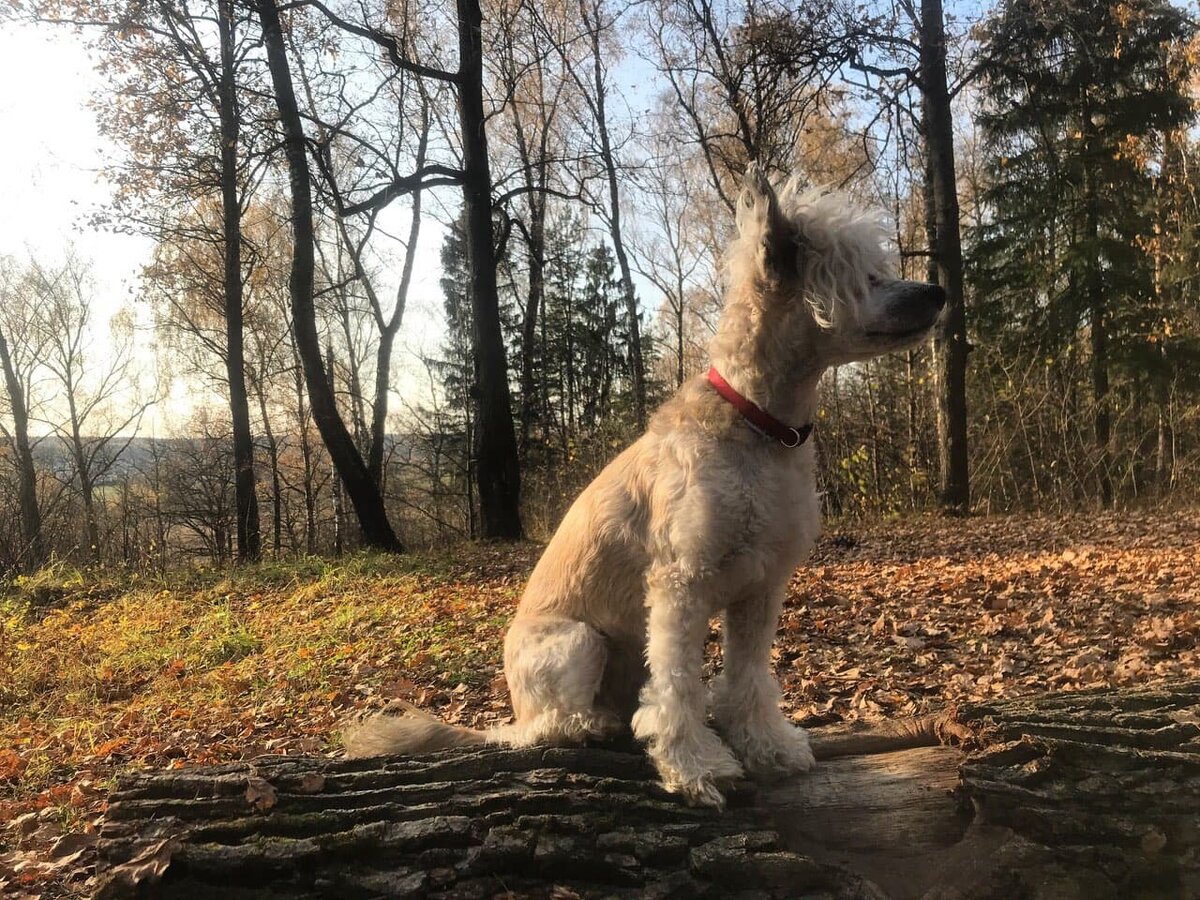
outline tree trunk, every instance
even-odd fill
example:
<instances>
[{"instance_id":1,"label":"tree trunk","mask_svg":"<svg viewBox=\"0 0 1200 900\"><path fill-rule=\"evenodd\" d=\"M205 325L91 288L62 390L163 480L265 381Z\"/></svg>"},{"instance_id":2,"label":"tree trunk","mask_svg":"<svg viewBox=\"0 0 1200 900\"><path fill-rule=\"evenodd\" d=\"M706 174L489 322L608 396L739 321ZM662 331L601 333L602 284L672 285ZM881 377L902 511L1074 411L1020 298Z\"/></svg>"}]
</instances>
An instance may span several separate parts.
<instances>
[{"instance_id":1,"label":"tree trunk","mask_svg":"<svg viewBox=\"0 0 1200 900\"><path fill-rule=\"evenodd\" d=\"M476 411L474 451L483 538L520 540L523 533L519 510L520 490L520 470L508 380L508 370L500 320L493 235L491 183L482 92L482 16L478 0L457 0L460 61L459 76L459 108L462 136L464 205L466 214L466 247L471 280L476 378L473 392Z\"/></svg>"},{"instance_id":2,"label":"tree trunk","mask_svg":"<svg viewBox=\"0 0 1200 900\"><path fill-rule=\"evenodd\" d=\"M391 365L396 334L395 330L385 328L380 334L376 357L376 370L368 462L368 471L382 494L385 486L384 469L384 462L387 434L387 421Z\"/></svg>"},{"instance_id":3,"label":"tree trunk","mask_svg":"<svg viewBox=\"0 0 1200 900\"><path fill-rule=\"evenodd\" d=\"M616 161L607 124L606 107L606 91L600 35L602 7L600 3L581 0L581 15L590 33L595 97L594 110L601 160L604 165L609 197L609 216L610 234L621 277L622 292L629 324L631 389L633 393L635 414L638 430L645 430L647 418L647 405L644 364L635 290L623 237Z\"/></svg>"},{"instance_id":4,"label":"tree trunk","mask_svg":"<svg viewBox=\"0 0 1200 900\"><path fill-rule=\"evenodd\" d=\"M89 547L89 555L94 564L102 561L99 525L95 507L94 488L93 481L81 431L75 393L75 386L73 376L66 386L67 402L71 431L72 451L80 483L80 495L84 508L85 531Z\"/></svg>"},{"instance_id":5,"label":"tree trunk","mask_svg":"<svg viewBox=\"0 0 1200 900\"><path fill-rule=\"evenodd\" d=\"M947 86L943 8L941 0L921 0L921 72L926 125L926 141L935 213L937 245L930 248L938 263L938 281L945 290L948 304L933 339L937 396L937 418L940 503L945 510L962 515L970 511L969 469L967 439L966 367L970 348L967 342L963 269L955 162L952 111Z\"/></svg>"},{"instance_id":6,"label":"tree trunk","mask_svg":"<svg viewBox=\"0 0 1200 900\"><path fill-rule=\"evenodd\" d=\"M13 423L13 437L18 479L18 492L23 548L18 557L23 560L22 568L35 569L43 563L46 557L37 492L37 477L29 436L29 419L24 390L12 360L6 336L0 331L0 363L3 367Z\"/></svg>"},{"instance_id":7,"label":"tree trunk","mask_svg":"<svg viewBox=\"0 0 1200 900\"><path fill-rule=\"evenodd\" d=\"M1090 320L1091 372L1094 407L1094 437L1097 456L1097 468L1100 499L1104 507L1110 507L1113 502L1110 453L1111 427L1109 392L1107 316L1099 250L1099 201L1094 176L1090 168L1086 166L1083 174L1084 228L1084 239L1089 261L1085 277L1086 303ZM1090 135L1091 116L1085 109L1083 129Z\"/></svg>"},{"instance_id":8,"label":"tree trunk","mask_svg":"<svg viewBox=\"0 0 1200 900\"><path fill-rule=\"evenodd\" d=\"M289 332L293 351L293 370L298 438L303 466L303 498L305 514L305 553L310 556L316 554L317 540L316 512L317 498L314 452L308 427L308 415L305 405L302 365L299 360L299 351L295 346L294 329Z\"/></svg>"},{"instance_id":9,"label":"tree trunk","mask_svg":"<svg viewBox=\"0 0 1200 900\"><path fill-rule=\"evenodd\" d=\"M1098 459L1098 472L1101 504L1106 508L1113 506L1114 492L1111 473L1111 417L1109 405L1108 340L1106 314L1101 288L1091 294L1091 360L1093 393L1095 405L1094 433Z\"/></svg>"},{"instance_id":10,"label":"tree trunk","mask_svg":"<svg viewBox=\"0 0 1200 900\"><path fill-rule=\"evenodd\" d=\"M422 191L414 191L412 198L412 206L408 242L405 249L405 257L391 318L381 325L376 361L376 375L368 464L368 469L382 494L385 486L384 462L391 365L395 339L402 323L413 272L420 234L422 218ZM418 166L424 163L429 127L427 111L423 119L423 128L417 155Z\"/></svg>"},{"instance_id":11,"label":"tree trunk","mask_svg":"<svg viewBox=\"0 0 1200 900\"><path fill-rule=\"evenodd\" d=\"M724 812L688 808L660 789L648 761L634 748L489 748L377 760L270 758L221 767L126 774L111 797L99 844L99 876L107 896L189 897L236 891L233 896L449 896L716 897L966 898L1071 898L1190 897L1200 891L1200 834L1194 824L1200 801L1200 681L1176 686L1085 692L965 706L935 717L897 721L872 729L837 728L812 731L817 770L782 782L737 788ZM971 752L942 744L953 737Z\"/></svg>"},{"instance_id":12,"label":"tree trunk","mask_svg":"<svg viewBox=\"0 0 1200 900\"><path fill-rule=\"evenodd\" d=\"M340 558L345 552L344 521L345 517L343 485L335 466L330 475L330 480L333 503L333 554ZM332 346L328 344L326 348L326 368L329 380L328 387L331 394L335 396L337 392L336 373L336 362Z\"/></svg>"},{"instance_id":13,"label":"tree trunk","mask_svg":"<svg viewBox=\"0 0 1200 900\"><path fill-rule=\"evenodd\" d=\"M539 314L544 315L543 302L545 287L545 224L546 204L545 195L531 189L528 201L530 219L527 242L529 267L525 314L522 325L521 372L521 448L524 460L528 460L530 436L538 405L538 390L535 377L535 363L538 333ZM545 159L540 166L541 173L540 188L545 186ZM524 138L519 138L518 145L526 156ZM527 158L524 166L527 172L533 169Z\"/></svg>"},{"instance_id":14,"label":"tree trunk","mask_svg":"<svg viewBox=\"0 0 1200 900\"><path fill-rule=\"evenodd\" d=\"M255 381L255 391L263 426L263 431L267 442L268 458L270 463L272 484L272 535L274 555L278 558L281 551L282 527L282 480L279 461L279 445L270 422L266 400L265 390L261 373Z\"/></svg>"},{"instance_id":15,"label":"tree trunk","mask_svg":"<svg viewBox=\"0 0 1200 900\"><path fill-rule=\"evenodd\" d=\"M261 539L253 457L253 442L245 377L243 310L243 280L241 266L241 214L237 155L240 136L240 111L236 95L234 22L235 13L233 0L220 0L217 19L220 43L221 68L218 86L221 129L221 179L224 252L224 306L226 329L226 367L230 406L235 471L236 527L238 561L249 562L261 559Z\"/></svg>"},{"instance_id":16,"label":"tree trunk","mask_svg":"<svg viewBox=\"0 0 1200 900\"><path fill-rule=\"evenodd\" d=\"M344 296L339 304L338 315L345 341L345 358L344 367L346 372L345 387L348 395L350 416L353 429L353 440L356 447L369 453L369 431L365 414L365 404L360 361L355 350L353 329L349 306ZM332 385L335 375L332 363L328 367ZM335 397L337 391L331 387Z\"/></svg>"},{"instance_id":17,"label":"tree trunk","mask_svg":"<svg viewBox=\"0 0 1200 900\"><path fill-rule=\"evenodd\" d=\"M362 459L337 409L335 399L329 387L322 359L314 305L314 236L310 177L303 130L285 50L281 26L275 0L258 0L257 6L262 25L268 63L284 135L292 198L293 260L289 284L296 344L301 358L314 420L357 515L364 542L367 546L391 552L402 552L403 548L389 522L381 493Z\"/></svg>"}]
</instances>

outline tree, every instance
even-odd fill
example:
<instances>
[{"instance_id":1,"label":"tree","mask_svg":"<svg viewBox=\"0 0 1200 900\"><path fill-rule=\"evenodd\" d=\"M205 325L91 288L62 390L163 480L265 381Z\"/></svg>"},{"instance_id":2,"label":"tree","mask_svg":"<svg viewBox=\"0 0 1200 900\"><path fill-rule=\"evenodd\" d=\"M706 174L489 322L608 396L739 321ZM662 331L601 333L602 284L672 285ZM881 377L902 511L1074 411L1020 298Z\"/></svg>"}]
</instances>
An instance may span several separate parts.
<instances>
[{"instance_id":1,"label":"tree","mask_svg":"<svg viewBox=\"0 0 1200 900\"><path fill-rule=\"evenodd\" d=\"M479 490L482 534L485 538L518 539L524 535L520 516L520 471L517 442L513 424L506 353L502 335L495 259L492 213L492 190L482 90L482 15L478 0L456 0L459 46L458 82L460 131L462 143L466 251L469 264L477 378L473 389L476 408L476 424L473 449Z\"/></svg>"},{"instance_id":2,"label":"tree","mask_svg":"<svg viewBox=\"0 0 1200 900\"><path fill-rule=\"evenodd\" d=\"M244 198L250 187L253 150L242 137L252 120L243 81L252 44L243 33L237 0L160 0L112 3L89 0L39 0L31 5L39 18L101 30L94 44L102 51L113 92L101 105L101 129L127 150L124 159L108 168L119 188L110 215L124 227L146 232L162 243L197 239L185 226L192 205L208 197L220 196L220 221L206 238L219 242L224 260L221 272L223 331L221 346L233 433L237 515L237 558L251 562L262 555L251 430L245 378L241 218Z\"/></svg>"},{"instance_id":3,"label":"tree","mask_svg":"<svg viewBox=\"0 0 1200 900\"><path fill-rule=\"evenodd\" d=\"M966 514L970 508L969 467L967 440L966 379L967 359L970 348L967 342L963 268L951 99L947 84L946 61L946 38L941 0L921 0L920 23L920 82L922 93L927 163L934 241L930 249L936 267L937 281L946 290L947 306L933 339L937 405L939 500L944 509Z\"/></svg>"},{"instance_id":4,"label":"tree","mask_svg":"<svg viewBox=\"0 0 1200 900\"><path fill-rule=\"evenodd\" d=\"M462 224L456 220L448 230L441 249L442 274L441 285L444 301L446 336L439 358L426 361L439 379L448 413L440 417L442 427L448 426L461 440L454 441L463 483L469 536L473 538L477 535L476 478L472 452L474 440L474 412L471 392L477 376L473 345L472 307L466 289L469 282L469 269Z\"/></svg>"},{"instance_id":5,"label":"tree","mask_svg":"<svg viewBox=\"0 0 1200 900\"><path fill-rule=\"evenodd\" d=\"M569 27L555 8L546 10L534 22L534 10L526 3L498 6L495 45L492 61L498 95L503 97L507 134L513 147L518 184L496 200L496 208L504 218L506 234L511 235L515 227L524 242L527 266L519 349L519 413L522 460L527 466L533 456L534 425L540 425L540 441L547 440L544 404L540 409L537 358L546 351L539 340L539 330L546 312L547 220L552 183L570 175L564 164L568 130L562 124L572 100L566 93L570 82L561 70L552 68L555 62L564 66L562 55L554 53L568 42L563 32ZM502 239L500 264L511 268L513 257L508 240ZM499 143L494 129L488 150L495 158Z\"/></svg>"},{"instance_id":6,"label":"tree","mask_svg":"<svg viewBox=\"0 0 1200 900\"><path fill-rule=\"evenodd\" d=\"M255 561L261 557L261 539L248 398L246 389L243 323L243 276L241 256L241 229L242 199L240 192L239 150L242 115L237 83L238 53L236 33L238 22L235 12L235 0L217 0L217 19L220 63L214 86L220 121L220 175L223 235L226 338L226 364L233 437L238 558L243 561Z\"/></svg>"},{"instance_id":7,"label":"tree","mask_svg":"<svg viewBox=\"0 0 1200 900\"><path fill-rule=\"evenodd\" d=\"M1135 237L1150 230L1152 184L1147 155L1140 150L1190 121L1193 107L1185 89L1188 67L1175 52L1195 32L1182 11L1161 0L1093 3L1075 0L1009 0L986 24L981 72L984 106L981 121L991 158L991 184L985 195L990 217L973 236L981 297L987 298L987 319L1000 336L1034 335L1041 353L1074 355L1076 333L1085 330L1090 374L1096 490L1103 505L1113 503L1111 378L1114 365L1128 360L1153 292L1152 262Z\"/></svg>"},{"instance_id":8,"label":"tree","mask_svg":"<svg viewBox=\"0 0 1200 900\"><path fill-rule=\"evenodd\" d=\"M497 276L491 173L488 152L487 118L483 100L483 20L478 0L455 0L459 57L457 71L413 60L406 43L382 28L347 21L319 0L307 1L343 30L376 44L398 70L456 88L457 94L460 167L432 163L409 175L396 177L365 200L345 206L342 214L355 214L421 188L454 183L462 186L467 256L469 261L477 380L473 390L476 424L473 450L479 487L482 536L494 539L519 539L523 533L520 515L520 463L512 412L506 349L502 334Z\"/></svg>"},{"instance_id":9,"label":"tree","mask_svg":"<svg viewBox=\"0 0 1200 900\"><path fill-rule=\"evenodd\" d=\"M309 61L293 32L296 64L311 117L316 121L316 160L320 174L318 199L325 200L331 223L350 262L348 277L331 280L331 290L345 332L351 329L347 300L356 287L364 295L375 341L373 386L369 429L361 410L363 402L357 353L347 346L355 429L366 431L365 450L368 469L382 491L384 484L384 462L394 348L406 310L424 220L428 214L423 183L417 182L411 190L377 198L354 211L355 199L372 191L382 172L394 182L403 179L402 170L422 171L428 163L431 141L436 140L437 84L432 91L424 78L392 66L385 57L376 60L360 91L348 84L340 68L329 71L320 59L321 47L345 34L327 20L310 38ZM408 225L403 238L393 238L388 228L381 227L380 216L398 199L408 199ZM400 247L402 261L389 309L381 272L393 268L386 256L380 261L379 243ZM391 6L390 15L404 23L404 39L410 51L419 31L420 12L410 3Z\"/></svg>"},{"instance_id":10,"label":"tree","mask_svg":"<svg viewBox=\"0 0 1200 900\"><path fill-rule=\"evenodd\" d=\"M323 360L314 303L315 259L311 175L308 163L306 141L290 70L276 0L258 0L257 5L277 109L283 133L291 187L293 241L291 273L289 279L293 328L314 419L356 513L366 545L391 552L404 551L388 519L381 492L362 459L340 415Z\"/></svg>"},{"instance_id":11,"label":"tree","mask_svg":"<svg viewBox=\"0 0 1200 900\"><path fill-rule=\"evenodd\" d=\"M102 561L103 551L95 487L131 444L141 419L150 404L137 396L130 322L118 320L110 323L105 360L92 342L92 288L86 264L72 253L58 266L51 267L32 261L29 276L29 289L37 304L31 327L39 333L40 363L57 385L56 397L67 408L54 411L43 420L68 446L74 469L72 481L76 483L82 507L88 554L94 563Z\"/></svg>"},{"instance_id":12,"label":"tree","mask_svg":"<svg viewBox=\"0 0 1200 900\"><path fill-rule=\"evenodd\" d=\"M675 361L673 381L676 387L682 385L687 372L688 342L688 320L701 312L688 302L698 296L696 281L711 253L704 246L696 227L695 207L697 199L685 162L677 157L668 157L649 168L646 189L649 201L645 235L636 248L638 270L661 293L660 324L670 338ZM710 326L698 341L703 344L711 332Z\"/></svg>"},{"instance_id":13,"label":"tree","mask_svg":"<svg viewBox=\"0 0 1200 900\"><path fill-rule=\"evenodd\" d=\"M12 260L0 258L0 307L3 311L0 321L0 365L3 371L12 426L11 432L4 428L4 434L13 446L17 471L22 547L17 557L23 568L37 568L45 559L45 541L42 532L42 516L38 501L37 474L34 464L29 428L28 381L28 368L22 365L11 341L20 337L31 338L29 300L22 294L24 286ZM34 349L30 355L36 357L38 350Z\"/></svg>"},{"instance_id":14,"label":"tree","mask_svg":"<svg viewBox=\"0 0 1200 900\"><path fill-rule=\"evenodd\" d=\"M542 14L537 21L561 59L566 72L574 83L585 108L575 117L579 122L578 133L583 137L589 152L598 158L603 179L602 197L592 196L591 204L606 223L620 273L625 310L630 329L629 366L636 424L639 430L645 429L647 412L646 368L640 332L641 328L622 211L620 144L615 138L610 104L613 90L610 84L609 73L612 61L620 57L620 45L615 33L620 23L620 12L611 10L605 0L579 0L579 23L584 28L580 38L586 45L586 55L579 59L570 51L571 43L553 32L549 16Z\"/></svg>"},{"instance_id":15,"label":"tree","mask_svg":"<svg viewBox=\"0 0 1200 900\"><path fill-rule=\"evenodd\" d=\"M840 37L825 28L833 7L831 0L818 0L798 10L776 0L748 0L744 3L700 0L681 4L660 0L647 6L651 46L660 72L667 78L677 119L675 139L699 150L711 188L730 213L734 212L738 185L748 163L755 160L768 172L803 172L804 160L797 157L806 123L828 99L820 90L841 58Z\"/></svg>"}]
</instances>

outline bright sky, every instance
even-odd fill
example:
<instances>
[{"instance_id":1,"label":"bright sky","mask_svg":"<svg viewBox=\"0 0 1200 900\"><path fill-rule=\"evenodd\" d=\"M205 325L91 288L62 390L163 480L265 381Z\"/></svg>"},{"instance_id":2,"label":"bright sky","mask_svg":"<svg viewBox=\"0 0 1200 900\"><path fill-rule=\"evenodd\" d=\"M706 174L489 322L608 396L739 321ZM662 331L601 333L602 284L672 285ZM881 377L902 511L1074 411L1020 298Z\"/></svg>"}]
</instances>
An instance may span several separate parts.
<instances>
[{"instance_id":1,"label":"bright sky","mask_svg":"<svg viewBox=\"0 0 1200 900\"><path fill-rule=\"evenodd\" d=\"M138 273L151 252L152 243L145 237L98 232L88 225L89 214L111 199L111 188L99 173L102 162L120 151L100 136L89 102L103 82L94 70L82 40L68 28L22 25L0 22L0 133L6 137L0 141L0 255L23 257L31 253L45 260L59 259L65 246L73 243L83 258L92 261L97 288L95 320L103 331L108 320L138 288ZM399 385L417 385L412 393L401 388L407 396L423 396L426 392L416 353L427 352L440 341L441 293L437 278L441 229L429 220L423 230L422 248L395 361ZM143 433L166 432L187 416L196 399L181 381L171 386L171 395L144 424ZM139 318L148 321L147 311L142 309Z\"/></svg>"},{"instance_id":2,"label":"bright sky","mask_svg":"<svg viewBox=\"0 0 1200 900\"><path fill-rule=\"evenodd\" d=\"M88 101L99 80L80 41L69 31L5 23L0 25L0 130L0 195L5 209L0 218L0 254L22 256L29 252L54 258L72 241L95 265L101 303L106 313L113 312L132 283L139 265L149 248L149 241L135 236L97 233L86 224L89 212L109 199L109 189L97 174L101 161L115 150L100 139Z\"/></svg>"}]
</instances>

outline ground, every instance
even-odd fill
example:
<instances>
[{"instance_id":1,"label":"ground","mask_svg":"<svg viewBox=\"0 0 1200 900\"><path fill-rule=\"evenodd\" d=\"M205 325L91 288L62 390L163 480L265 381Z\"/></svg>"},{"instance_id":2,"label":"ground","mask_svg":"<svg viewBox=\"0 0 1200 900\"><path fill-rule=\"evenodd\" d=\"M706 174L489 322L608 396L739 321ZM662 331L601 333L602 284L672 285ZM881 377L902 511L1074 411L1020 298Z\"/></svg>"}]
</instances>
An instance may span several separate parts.
<instances>
[{"instance_id":1,"label":"ground","mask_svg":"<svg viewBox=\"0 0 1200 900\"><path fill-rule=\"evenodd\" d=\"M338 720L396 696L411 700L454 722L482 725L507 717L507 697L499 668L501 635L540 548L475 545L436 554L269 563L228 573L192 572L132 580L127 573L80 574L59 567L20 582L0 599L0 894L84 891L89 840L115 773L134 767L178 767L272 754L335 753ZM1195 509L1152 513L959 519L924 518L833 528L793 582L775 654L788 712L803 724L916 713L963 699L1165 680L1200 673L1200 516ZM718 627L714 624L711 664L719 666Z\"/></svg>"}]
</instances>

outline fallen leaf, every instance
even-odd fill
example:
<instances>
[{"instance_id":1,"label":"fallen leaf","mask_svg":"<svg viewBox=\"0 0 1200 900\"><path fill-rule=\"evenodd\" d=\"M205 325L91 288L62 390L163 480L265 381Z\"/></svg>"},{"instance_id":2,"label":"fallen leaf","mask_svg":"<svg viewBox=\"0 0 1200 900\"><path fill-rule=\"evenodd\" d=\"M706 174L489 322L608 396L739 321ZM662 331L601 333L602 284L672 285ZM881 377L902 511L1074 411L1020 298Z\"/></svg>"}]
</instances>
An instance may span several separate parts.
<instances>
[{"instance_id":1,"label":"fallen leaf","mask_svg":"<svg viewBox=\"0 0 1200 900\"><path fill-rule=\"evenodd\" d=\"M262 777L252 776L247 779L247 788L245 792L246 799L258 812L267 812L277 804L277 792L273 785Z\"/></svg>"}]
</instances>

